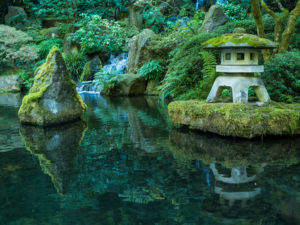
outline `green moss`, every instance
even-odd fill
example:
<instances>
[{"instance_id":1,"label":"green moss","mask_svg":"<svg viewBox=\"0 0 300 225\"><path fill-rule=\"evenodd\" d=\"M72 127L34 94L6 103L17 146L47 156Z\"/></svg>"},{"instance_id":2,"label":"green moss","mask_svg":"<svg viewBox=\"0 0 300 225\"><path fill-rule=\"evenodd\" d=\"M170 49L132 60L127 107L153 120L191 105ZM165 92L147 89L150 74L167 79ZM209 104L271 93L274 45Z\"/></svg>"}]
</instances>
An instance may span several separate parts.
<instances>
[{"instance_id":1,"label":"green moss","mask_svg":"<svg viewBox=\"0 0 300 225\"><path fill-rule=\"evenodd\" d=\"M252 47L275 47L278 45L277 44L267 39L261 38L255 35L239 33L235 33L233 34L226 34L220 37L218 37L211 39L207 41L202 44L203 47L223 47L229 44L231 46L237 45L238 46L242 44L251 46Z\"/></svg>"},{"instance_id":2,"label":"green moss","mask_svg":"<svg viewBox=\"0 0 300 225\"><path fill-rule=\"evenodd\" d=\"M257 136L274 135L296 135L300 134L300 104L287 105L289 104L280 105L272 103L271 105L264 107L259 107L242 104L228 103L207 103L203 101L179 101L177 102L172 102L168 107L171 120L176 124L188 125L193 129L198 129L215 133L226 136L230 136L248 138L252 138Z\"/></svg>"}]
</instances>

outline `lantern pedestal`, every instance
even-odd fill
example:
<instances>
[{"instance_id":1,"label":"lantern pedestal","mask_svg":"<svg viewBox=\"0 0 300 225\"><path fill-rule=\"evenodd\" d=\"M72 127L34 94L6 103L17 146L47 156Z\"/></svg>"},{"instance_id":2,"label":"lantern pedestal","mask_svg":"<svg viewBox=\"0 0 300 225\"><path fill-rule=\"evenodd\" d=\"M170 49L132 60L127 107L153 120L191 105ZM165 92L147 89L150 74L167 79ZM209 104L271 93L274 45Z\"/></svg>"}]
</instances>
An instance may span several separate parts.
<instances>
[{"instance_id":1,"label":"lantern pedestal","mask_svg":"<svg viewBox=\"0 0 300 225\"><path fill-rule=\"evenodd\" d=\"M235 103L248 103L248 91L250 87L254 90L259 100L260 101L255 104L260 105L270 102L270 98L262 80L257 77L253 77L238 75L229 75L225 76L220 76L216 79L212 88L205 102L213 103L211 102L217 102L222 92L226 88L231 88L233 101Z\"/></svg>"}]
</instances>

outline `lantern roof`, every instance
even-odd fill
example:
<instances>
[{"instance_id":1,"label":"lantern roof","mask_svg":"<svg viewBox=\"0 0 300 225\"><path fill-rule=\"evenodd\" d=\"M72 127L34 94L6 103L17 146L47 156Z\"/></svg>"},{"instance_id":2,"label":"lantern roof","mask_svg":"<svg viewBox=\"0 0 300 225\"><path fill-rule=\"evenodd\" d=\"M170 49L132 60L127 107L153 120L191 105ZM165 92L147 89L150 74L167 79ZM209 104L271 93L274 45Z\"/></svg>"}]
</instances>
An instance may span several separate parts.
<instances>
[{"instance_id":1,"label":"lantern roof","mask_svg":"<svg viewBox=\"0 0 300 225\"><path fill-rule=\"evenodd\" d=\"M211 48L216 48L214 49L221 48L248 48L265 49L269 49L276 48L278 47L276 43L267 39L258 37L258 36L250 34L240 33L229 33L231 34L226 34L220 37L213 38L207 41L202 44L203 47L208 49Z\"/></svg>"}]
</instances>

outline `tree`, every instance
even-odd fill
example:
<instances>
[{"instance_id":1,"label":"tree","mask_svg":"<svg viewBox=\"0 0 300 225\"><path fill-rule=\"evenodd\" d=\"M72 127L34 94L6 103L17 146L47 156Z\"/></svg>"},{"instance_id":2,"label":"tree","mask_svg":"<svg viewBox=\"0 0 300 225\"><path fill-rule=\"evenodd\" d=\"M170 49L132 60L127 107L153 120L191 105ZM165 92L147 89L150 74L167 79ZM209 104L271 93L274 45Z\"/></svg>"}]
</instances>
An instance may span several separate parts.
<instances>
[{"instance_id":1,"label":"tree","mask_svg":"<svg viewBox=\"0 0 300 225\"><path fill-rule=\"evenodd\" d=\"M274 54L278 53L282 53L288 50L289 45L293 34L294 34L296 23L297 18L300 17L300 1L298 0L296 5L294 9L290 11L283 7L280 0L275 0L282 14L277 14L266 4L264 0L251 0L252 14L257 24L257 28L258 36L264 37L264 29L262 19L261 9L260 4L265 11L272 16L275 21L274 36L274 41L278 43L278 49L274 51ZM265 60L268 61L270 57L265 52L264 55ZM285 28L283 26L287 20L287 24Z\"/></svg>"},{"instance_id":2,"label":"tree","mask_svg":"<svg viewBox=\"0 0 300 225\"><path fill-rule=\"evenodd\" d=\"M3 63L12 63L15 68L17 68L17 60L21 60L25 62L34 60L38 58L38 50L34 47L29 45L29 42L33 40L32 39L29 35L24 32L15 29L15 28L4 25L0 25L0 62Z\"/></svg>"}]
</instances>

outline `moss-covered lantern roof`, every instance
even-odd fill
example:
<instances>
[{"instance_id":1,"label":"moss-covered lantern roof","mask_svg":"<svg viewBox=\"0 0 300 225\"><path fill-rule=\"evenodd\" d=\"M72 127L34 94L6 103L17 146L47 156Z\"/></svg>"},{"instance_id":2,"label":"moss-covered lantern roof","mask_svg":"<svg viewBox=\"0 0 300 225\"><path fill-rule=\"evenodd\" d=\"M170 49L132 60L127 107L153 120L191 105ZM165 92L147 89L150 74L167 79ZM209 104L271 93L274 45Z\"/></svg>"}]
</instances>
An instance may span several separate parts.
<instances>
[{"instance_id":1,"label":"moss-covered lantern roof","mask_svg":"<svg viewBox=\"0 0 300 225\"><path fill-rule=\"evenodd\" d=\"M240 33L233 33L229 34L226 34L220 37L218 37L208 40L201 45L205 48L251 48L264 49L277 48L277 44L274 42L264 38L261 38L255 35Z\"/></svg>"}]
</instances>

